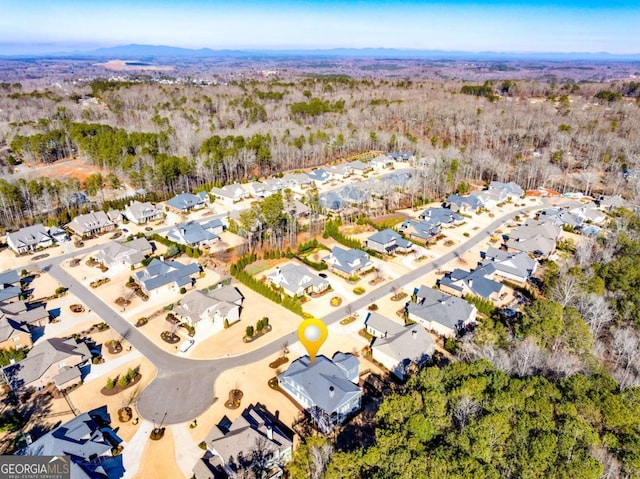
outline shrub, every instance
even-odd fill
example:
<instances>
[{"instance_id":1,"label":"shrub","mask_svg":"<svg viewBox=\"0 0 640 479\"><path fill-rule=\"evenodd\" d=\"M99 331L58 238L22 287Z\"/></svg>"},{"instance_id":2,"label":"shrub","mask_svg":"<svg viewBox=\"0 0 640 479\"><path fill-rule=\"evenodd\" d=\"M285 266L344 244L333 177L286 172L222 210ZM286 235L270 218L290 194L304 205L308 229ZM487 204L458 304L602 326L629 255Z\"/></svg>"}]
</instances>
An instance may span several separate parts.
<instances>
[{"instance_id":1,"label":"shrub","mask_svg":"<svg viewBox=\"0 0 640 479\"><path fill-rule=\"evenodd\" d=\"M354 288L353 290L354 294L359 295L360 295L364 294L365 290L363 287L357 286L359 287Z\"/></svg>"},{"instance_id":2,"label":"shrub","mask_svg":"<svg viewBox=\"0 0 640 479\"><path fill-rule=\"evenodd\" d=\"M254 334L254 327L250 325L246 327L245 333L247 337L252 337Z\"/></svg>"},{"instance_id":3,"label":"shrub","mask_svg":"<svg viewBox=\"0 0 640 479\"><path fill-rule=\"evenodd\" d=\"M109 377L107 380L106 385L106 389L109 390L113 389L115 386L115 381L114 379Z\"/></svg>"},{"instance_id":4,"label":"shrub","mask_svg":"<svg viewBox=\"0 0 640 479\"><path fill-rule=\"evenodd\" d=\"M184 294L186 293L186 289L185 287L181 287L179 291L181 293L179 294Z\"/></svg>"},{"instance_id":5,"label":"shrub","mask_svg":"<svg viewBox=\"0 0 640 479\"><path fill-rule=\"evenodd\" d=\"M54 290L55 295L61 295L65 293L69 289L65 287L59 287Z\"/></svg>"},{"instance_id":6,"label":"shrub","mask_svg":"<svg viewBox=\"0 0 640 479\"><path fill-rule=\"evenodd\" d=\"M131 380L133 380L136 376L137 375L136 371L130 368L129 368L127 372L127 377Z\"/></svg>"},{"instance_id":7,"label":"shrub","mask_svg":"<svg viewBox=\"0 0 640 479\"><path fill-rule=\"evenodd\" d=\"M147 324L148 323L148 319L145 317L140 317L136 322L136 327L139 327Z\"/></svg>"},{"instance_id":8,"label":"shrub","mask_svg":"<svg viewBox=\"0 0 640 479\"><path fill-rule=\"evenodd\" d=\"M229 319L225 318L224 323L224 329L228 329L230 325L228 320Z\"/></svg>"},{"instance_id":9,"label":"shrub","mask_svg":"<svg viewBox=\"0 0 640 479\"><path fill-rule=\"evenodd\" d=\"M122 387L126 387L128 386L130 381L128 376L126 375L121 377L120 377L117 383L118 385Z\"/></svg>"},{"instance_id":10,"label":"shrub","mask_svg":"<svg viewBox=\"0 0 640 479\"><path fill-rule=\"evenodd\" d=\"M458 347L458 342L457 340L453 338L447 337L444 342L444 349L450 353L454 355L457 351Z\"/></svg>"}]
</instances>

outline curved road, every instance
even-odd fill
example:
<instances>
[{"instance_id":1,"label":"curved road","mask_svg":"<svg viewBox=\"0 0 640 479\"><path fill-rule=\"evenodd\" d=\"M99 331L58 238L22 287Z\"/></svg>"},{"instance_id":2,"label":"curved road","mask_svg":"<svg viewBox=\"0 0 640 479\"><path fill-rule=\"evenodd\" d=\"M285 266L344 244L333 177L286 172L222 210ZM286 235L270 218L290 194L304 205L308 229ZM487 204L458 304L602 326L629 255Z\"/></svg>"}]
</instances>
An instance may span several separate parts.
<instances>
[{"instance_id":1,"label":"curved road","mask_svg":"<svg viewBox=\"0 0 640 479\"><path fill-rule=\"evenodd\" d=\"M194 360L175 356L160 349L142 333L60 267L61 261L98 248L92 247L80 252L71 253L38 262L40 266L75 295L154 364L158 371L157 375L140 395L137 404L138 412L142 417L155 423L174 424L192 420L207 410L214 400L214 382L223 371L255 362L280 351L283 343L293 344L298 341L296 332L291 333L256 350L237 356L207 360ZM464 253L487 238L509 218L526 211L540 209L540 206L529 206L503 216L493 222L467 241L448 253L423 265L350 303L353 311L363 308L389 294L392 287L402 287L435 270ZM345 317L347 305L343 305L321 319L329 326Z\"/></svg>"}]
</instances>

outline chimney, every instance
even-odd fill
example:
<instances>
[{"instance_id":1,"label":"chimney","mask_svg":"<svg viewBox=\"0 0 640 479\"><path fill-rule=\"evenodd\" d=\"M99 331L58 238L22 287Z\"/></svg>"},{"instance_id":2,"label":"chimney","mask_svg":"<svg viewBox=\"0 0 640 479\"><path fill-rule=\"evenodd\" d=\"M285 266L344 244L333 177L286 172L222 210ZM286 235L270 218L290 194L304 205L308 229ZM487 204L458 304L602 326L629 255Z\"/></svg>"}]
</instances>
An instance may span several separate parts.
<instances>
[{"instance_id":1,"label":"chimney","mask_svg":"<svg viewBox=\"0 0 640 479\"><path fill-rule=\"evenodd\" d=\"M329 389L329 397L332 398L333 398L335 394L335 390L334 386L330 386Z\"/></svg>"}]
</instances>

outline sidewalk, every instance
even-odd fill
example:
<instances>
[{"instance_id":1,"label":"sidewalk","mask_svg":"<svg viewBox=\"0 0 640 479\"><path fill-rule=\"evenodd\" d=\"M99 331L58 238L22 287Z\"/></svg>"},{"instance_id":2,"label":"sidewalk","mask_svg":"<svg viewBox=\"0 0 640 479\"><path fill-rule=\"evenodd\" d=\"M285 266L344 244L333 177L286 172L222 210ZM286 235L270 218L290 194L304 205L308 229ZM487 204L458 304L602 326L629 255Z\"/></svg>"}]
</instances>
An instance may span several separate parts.
<instances>
[{"instance_id":1,"label":"sidewalk","mask_svg":"<svg viewBox=\"0 0 640 479\"><path fill-rule=\"evenodd\" d=\"M135 350L119 357L104 362L103 364L91 365L89 374L84 379L84 383L98 379L127 363L137 358L142 357L141 351Z\"/></svg>"},{"instance_id":2,"label":"sidewalk","mask_svg":"<svg viewBox=\"0 0 640 479\"><path fill-rule=\"evenodd\" d=\"M193 468L198 460L203 455L205 451L200 449L198 445L194 443L188 429L189 427L189 423L183 423L170 426L169 427L173 434L175 444L180 446L175 448L176 462L178 467L186 477L193 477Z\"/></svg>"},{"instance_id":3,"label":"sidewalk","mask_svg":"<svg viewBox=\"0 0 640 479\"><path fill-rule=\"evenodd\" d=\"M125 471L122 479L132 479L137 473L141 463L147 441L154 426L151 422L141 419L141 422L134 436L128 443L124 445L123 456L123 464Z\"/></svg>"}]
</instances>

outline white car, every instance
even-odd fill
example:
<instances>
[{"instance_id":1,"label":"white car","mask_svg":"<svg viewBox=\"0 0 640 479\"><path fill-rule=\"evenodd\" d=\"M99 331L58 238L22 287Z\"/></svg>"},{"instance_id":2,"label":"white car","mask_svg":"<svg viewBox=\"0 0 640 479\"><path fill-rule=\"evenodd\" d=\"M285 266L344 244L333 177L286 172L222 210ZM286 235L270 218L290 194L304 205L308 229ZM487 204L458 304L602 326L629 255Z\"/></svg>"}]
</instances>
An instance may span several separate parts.
<instances>
[{"instance_id":1,"label":"white car","mask_svg":"<svg viewBox=\"0 0 640 479\"><path fill-rule=\"evenodd\" d=\"M179 349L180 352L186 352L192 347L195 342L196 341L192 339L188 339L182 343Z\"/></svg>"}]
</instances>

